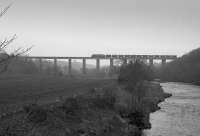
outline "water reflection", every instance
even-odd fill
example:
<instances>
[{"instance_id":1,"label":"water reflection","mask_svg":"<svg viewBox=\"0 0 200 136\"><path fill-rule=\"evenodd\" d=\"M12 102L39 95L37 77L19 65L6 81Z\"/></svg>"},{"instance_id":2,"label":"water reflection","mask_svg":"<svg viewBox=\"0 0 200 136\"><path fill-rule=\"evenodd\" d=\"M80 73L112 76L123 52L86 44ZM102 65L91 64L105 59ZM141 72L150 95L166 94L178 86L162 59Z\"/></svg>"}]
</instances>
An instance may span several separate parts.
<instances>
[{"instance_id":1,"label":"water reflection","mask_svg":"<svg viewBox=\"0 0 200 136\"><path fill-rule=\"evenodd\" d=\"M174 94L173 95L173 96L167 99L162 103L160 104L161 110L158 111L152 114L151 115L152 130L146 130L145 133L146 136L196 136L200 135L200 87L188 84L176 83L166 83L162 84L164 91Z\"/></svg>"}]
</instances>

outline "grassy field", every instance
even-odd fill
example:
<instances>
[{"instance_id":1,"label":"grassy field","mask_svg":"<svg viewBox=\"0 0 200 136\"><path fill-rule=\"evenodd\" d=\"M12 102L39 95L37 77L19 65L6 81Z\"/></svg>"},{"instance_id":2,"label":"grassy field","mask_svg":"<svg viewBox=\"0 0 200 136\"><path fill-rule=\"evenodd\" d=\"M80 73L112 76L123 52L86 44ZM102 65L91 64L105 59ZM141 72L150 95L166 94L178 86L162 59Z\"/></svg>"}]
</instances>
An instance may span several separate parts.
<instances>
[{"instance_id":1,"label":"grassy field","mask_svg":"<svg viewBox=\"0 0 200 136\"><path fill-rule=\"evenodd\" d=\"M1 75L0 78L0 112L4 112L7 110L11 110L16 108L20 105L22 105L28 103L36 102L40 104L44 104L53 102L57 101L61 98L65 98L76 94L81 94L86 92L94 88L102 87L117 83L115 82L117 81L110 79L97 79L79 78L59 77L51 76L29 75Z\"/></svg>"},{"instance_id":2,"label":"grassy field","mask_svg":"<svg viewBox=\"0 0 200 136\"><path fill-rule=\"evenodd\" d=\"M0 135L21 136L55 136L53 135L63 136L70 135L75 136L84 134L90 136L94 135L101 136L122 136L126 135L139 136L143 135L141 130L151 128L151 125L149 121L150 113L159 109L160 108L156 105L170 95L164 93L159 83L144 81L138 89L131 88L126 84L120 84L114 79L74 77L45 76L37 75L32 76L28 75L14 75L10 76L6 75L1 75L0 80Z\"/></svg>"}]
</instances>

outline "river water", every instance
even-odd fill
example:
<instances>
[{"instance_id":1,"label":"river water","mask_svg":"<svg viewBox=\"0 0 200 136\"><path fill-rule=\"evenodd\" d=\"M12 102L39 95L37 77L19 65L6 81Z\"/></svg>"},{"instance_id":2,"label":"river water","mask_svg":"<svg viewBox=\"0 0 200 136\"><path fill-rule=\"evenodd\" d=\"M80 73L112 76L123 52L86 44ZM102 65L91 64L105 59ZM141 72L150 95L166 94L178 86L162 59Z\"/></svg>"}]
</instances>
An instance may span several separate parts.
<instances>
[{"instance_id":1,"label":"river water","mask_svg":"<svg viewBox=\"0 0 200 136\"><path fill-rule=\"evenodd\" d=\"M144 135L147 136L200 136L200 87L195 85L179 83L165 83L161 84L165 92L171 93L173 96L169 98L168 98L163 102L158 105L161 107L161 110L157 111L156 112L151 114L150 121L152 125L152 129L144 131Z\"/></svg>"}]
</instances>

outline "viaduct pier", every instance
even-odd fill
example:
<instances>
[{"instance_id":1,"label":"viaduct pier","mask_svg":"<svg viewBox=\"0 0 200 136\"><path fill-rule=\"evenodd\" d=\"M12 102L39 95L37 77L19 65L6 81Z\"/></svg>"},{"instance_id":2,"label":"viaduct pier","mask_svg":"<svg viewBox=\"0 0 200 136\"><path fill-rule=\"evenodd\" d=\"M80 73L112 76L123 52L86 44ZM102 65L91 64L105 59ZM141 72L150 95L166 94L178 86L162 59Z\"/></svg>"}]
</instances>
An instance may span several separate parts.
<instances>
[{"instance_id":1,"label":"viaduct pier","mask_svg":"<svg viewBox=\"0 0 200 136\"><path fill-rule=\"evenodd\" d=\"M162 61L162 65L165 65L168 59L169 60L174 60L178 57L175 55L112 55L96 54L91 55L93 56L87 57L61 57L43 56L24 56L25 60L30 60L34 59L35 60L39 60L39 66L41 70L42 68L43 59L44 60L53 60L54 68L55 72L56 71L58 66L57 61L58 60L69 60L67 61L68 65L68 74L71 75L72 73L72 60L82 60L82 73L84 74L88 73L86 71L86 66L87 60L96 60L96 70L99 71L100 69L100 61L103 60L109 60L109 71L112 72L114 65L114 60L119 60L123 62L125 64L127 64L128 61L133 61L133 62L137 60L146 61L148 60L149 65L153 65L154 64L154 60L160 60Z\"/></svg>"}]
</instances>

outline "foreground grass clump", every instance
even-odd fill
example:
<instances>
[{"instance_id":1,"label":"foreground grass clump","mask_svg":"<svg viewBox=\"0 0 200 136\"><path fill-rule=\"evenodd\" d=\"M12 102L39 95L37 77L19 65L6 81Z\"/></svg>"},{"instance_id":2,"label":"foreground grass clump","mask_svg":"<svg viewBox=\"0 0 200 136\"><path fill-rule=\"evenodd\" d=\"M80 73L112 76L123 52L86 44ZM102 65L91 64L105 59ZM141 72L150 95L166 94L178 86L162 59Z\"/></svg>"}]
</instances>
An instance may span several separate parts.
<instances>
[{"instance_id":1,"label":"foreground grass clump","mask_svg":"<svg viewBox=\"0 0 200 136\"><path fill-rule=\"evenodd\" d=\"M66 99L62 105L63 110L64 110L67 115L76 116L76 114L81 112L81 107L79 102L77 98L72 98L74 97Z\"/></svg>"},{"instance_id":2,"label":"foreground grass clump","mask_svg":"<svg viewBox=\"0 0 200 136\"><path fill-rule=\"evenodd\" d=\"M35 124L43 122L47 119L47 111L43 108L40 106L36 104L29 104L31 105L24 106L24 110L27 114L27 117L28 121L29 121Z\"/></svg>"},{"instance_id":3,"label":"foreground grass clump","mask_svg":"<svg viewBox=\"0 0 200 136\"><path fill-rule=\"evenodd\" d=\"M0 135L5 136L8 134L4 132L9 132L13 133L8 135L10 136L64 136L68 135L73 136L85 135L90 136L122 136L126 135L137 136L140 132L138 128L135 125L129 126L128 120L123 119L120 115L116 108L117 101L120 101L119 97L116 96L112 91L105 89L100 88L98 89L94 89L93 91L83 95L79 95L75 97L70 97L60 102L55 103L48 105L43 105L43 106L35 104L28 105L24 107L24 111L20 113L16 114L11 117L4 118L0 123L2 127L5 123L12 122L12 125L7 123L7 127L1 128L0 131ZM18 129L24 132L23 133L19 133Z\"/></svg>"},{"instance_id":4,"label":"foreground grass clump","mask_svg":"<svg viewBox=\"0 0 200 136\"><path fill-rule=\"evenodd\" d=\"M97 94L97 93L92 97L93 105L94 107L102 109L113 109L115 105L116 101L116 98L113 92L111 91L106 91L102 94Z\"/></svg>"}]
</instances>

